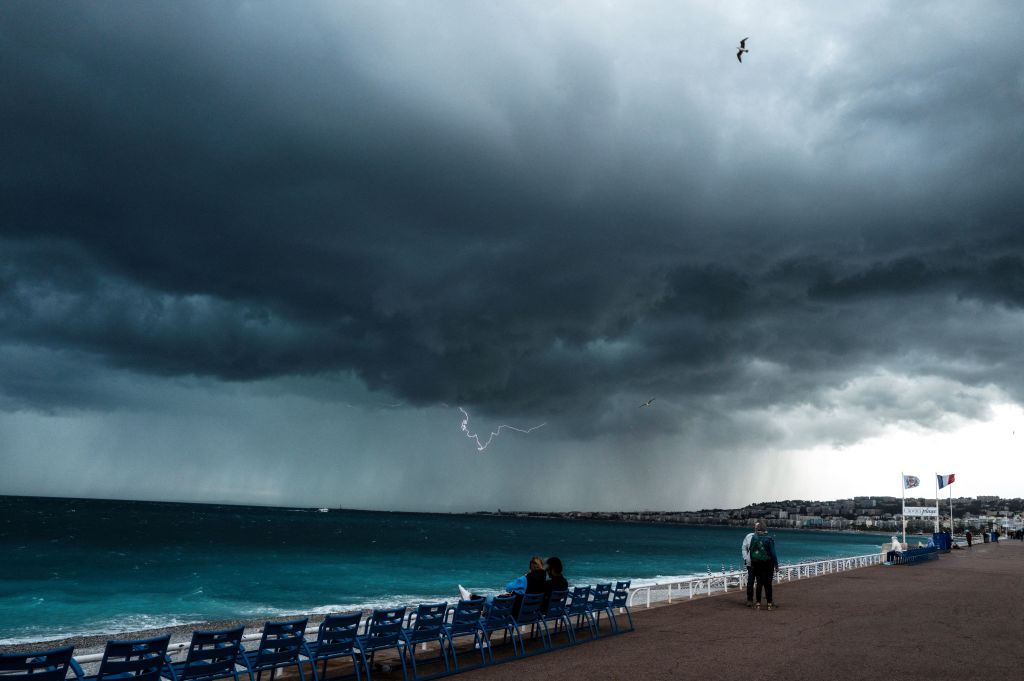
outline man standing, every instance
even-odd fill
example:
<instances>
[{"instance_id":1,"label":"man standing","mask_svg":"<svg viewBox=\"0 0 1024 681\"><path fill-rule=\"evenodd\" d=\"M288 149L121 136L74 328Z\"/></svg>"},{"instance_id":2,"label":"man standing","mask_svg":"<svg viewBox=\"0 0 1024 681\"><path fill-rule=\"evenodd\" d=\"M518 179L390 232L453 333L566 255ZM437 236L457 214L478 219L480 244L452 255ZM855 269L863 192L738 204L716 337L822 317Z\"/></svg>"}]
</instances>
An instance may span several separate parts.
<instances>
[{"instance_id":1,"label":"man standing","mask_svg":"<svg viewBox=\"0 0 1024 681\"><path fill-rule=\"evenodd\" d=\"M751 570L756 581L756 588L755 595L756 599L755 608L760 609L762 592L763 590L767 598L767 610L772 611L774 607L772 585L774 574L778 567L778 560L773 538L768 536L763 524L759 523L755 526L755 535L750 541L749 550Z\"/></svg>"},{"instance_id":2,"label":"man standing","mask_svg":"<svg viewBox=\"0 0 1024 681\"><path fill-rule=\"evenodd\" d=\"M741 553L747 573L746 589L747 607L753 607L754 599L754 586L755 578L751 563L750 550L750 545L752 540L757 532L763 532L765 528L762 522L759 521L755 523L754 531L747 534L742 543Z\"/></svg>"}]
</instances>

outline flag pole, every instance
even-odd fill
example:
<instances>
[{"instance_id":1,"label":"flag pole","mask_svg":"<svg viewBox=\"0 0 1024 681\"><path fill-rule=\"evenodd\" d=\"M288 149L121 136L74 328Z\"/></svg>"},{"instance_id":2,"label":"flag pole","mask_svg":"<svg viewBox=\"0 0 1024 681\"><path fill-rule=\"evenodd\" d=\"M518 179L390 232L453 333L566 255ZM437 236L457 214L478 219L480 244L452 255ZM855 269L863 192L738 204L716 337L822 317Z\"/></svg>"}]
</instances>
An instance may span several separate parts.
<instances>
[{"instance_id":1,"label":"flag pole","mask_svg":"<svg viewBox=\"0 0 1024 681\"><path fill-rule=\"evenodd\" d=\"M949 496L950 518L950 536L952 537L954 531L953 508L951 493L951 487L950 485Z\"/></svg>"},{"instance_id":2,"label":"flag pole","mask_svg":"<svg viewBox=\"0 0 1024 681\"><path fill-rule=\"evenodd\" d=\"M904 473L901 473L902 504L902 542L906 544L906 526L905 503L906 478Z\"/></svg>"},{"instance_id":3,"label":"flag pole","mask_svg":"<svg viewBox=\"0 0 1024 681\"><path fill-rule=\"evenodd\" d=\"M938 533L940 529L939 516L939 500L938 496L939 492L938 483L938 474L935 474L935 488L936 492L935 503L936 513L934 527L934 532Z\"/></svg>"}]
</instances>

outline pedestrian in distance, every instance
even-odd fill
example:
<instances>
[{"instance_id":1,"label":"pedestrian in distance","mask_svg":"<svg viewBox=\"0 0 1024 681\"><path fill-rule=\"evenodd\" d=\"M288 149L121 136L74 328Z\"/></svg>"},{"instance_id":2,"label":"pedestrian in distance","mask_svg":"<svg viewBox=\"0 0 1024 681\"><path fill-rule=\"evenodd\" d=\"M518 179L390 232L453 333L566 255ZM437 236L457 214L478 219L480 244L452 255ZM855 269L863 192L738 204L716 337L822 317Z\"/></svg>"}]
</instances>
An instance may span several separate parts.
<instances>
[{"instance_id":1,"label":"pedestrian in distance","mask_svg":"<svg viewBox=\"0 0 1024 681\"><path fill-rule=\"evenodd\" d=\"M759 522L755 525L754 536L750 539L749 552L751 569L756 583L755 596L756 600L754 607L760 611L763 591L767 602L767 610L772 610L776 607L773 600L773 579L778 566L778 562L774 539L767 532L763 524Z\"/></svg>"},{"instance_id":2,"label":"pedestrian in distance","mask_svg":"<svg viewBox=\"0 0 1024 681\"><path fill-rule=\"evenodd\" d=\"M754 593L755 577L751 563L750 548L751 543L759 530L764 531L764 526L761 521L757 521L752 532L748 533L744 539L741 546L741 553L747 574L746 589L746 606L752 608L754 605Z\"/></svg>"}]
</instances>

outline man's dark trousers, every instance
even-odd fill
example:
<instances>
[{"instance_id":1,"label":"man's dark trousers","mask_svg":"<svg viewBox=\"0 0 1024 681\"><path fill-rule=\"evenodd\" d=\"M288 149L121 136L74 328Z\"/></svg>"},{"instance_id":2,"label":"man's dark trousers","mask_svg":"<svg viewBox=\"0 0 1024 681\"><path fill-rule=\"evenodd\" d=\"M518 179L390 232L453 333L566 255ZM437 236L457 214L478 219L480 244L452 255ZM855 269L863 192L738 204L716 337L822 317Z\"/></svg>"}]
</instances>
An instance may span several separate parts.
<instances>
[{"instance_id":1,"label":"man's dark trousers","mask_svg":"<svg viewBox=\"0 0 1024 681\"><path fill-rule=\"evenodd\" d=\"M747 575L746 589L747 601L749 603L753 601L754 593L754 588L755 578L752 566L746 565Z\"/></svg>"}]
</instances>

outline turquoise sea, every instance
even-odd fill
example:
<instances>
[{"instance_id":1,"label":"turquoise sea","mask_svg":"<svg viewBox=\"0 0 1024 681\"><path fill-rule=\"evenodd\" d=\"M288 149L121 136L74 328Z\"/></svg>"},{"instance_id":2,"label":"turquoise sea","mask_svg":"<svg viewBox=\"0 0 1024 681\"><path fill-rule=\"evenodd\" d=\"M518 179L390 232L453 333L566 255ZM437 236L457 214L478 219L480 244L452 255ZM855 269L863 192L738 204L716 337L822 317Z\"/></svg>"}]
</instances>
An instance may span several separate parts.
<instances>
[{"instance_id":1,"label":"turquoise sea","mask_svg":"<svg viewBox=\"0 0 1024 681\"><path fill-rule=\"evenodd\" d=\"M571 584L631 578L638 583L721 570L740 563L739 546L747 530L736 528L677 526L439 514L420 514L230 506L0 496L0 644L52 639L72 635L107 633L219 619L245 619L457 598L457 583L480 593L494 592L526 569L530 555L560 556ZM860 555L877 551L884 538L876 535L784 530L775 532L781 562L790 563L819 558Z\"/></svg>"}]
</instances>

